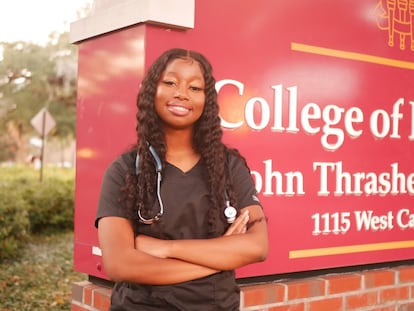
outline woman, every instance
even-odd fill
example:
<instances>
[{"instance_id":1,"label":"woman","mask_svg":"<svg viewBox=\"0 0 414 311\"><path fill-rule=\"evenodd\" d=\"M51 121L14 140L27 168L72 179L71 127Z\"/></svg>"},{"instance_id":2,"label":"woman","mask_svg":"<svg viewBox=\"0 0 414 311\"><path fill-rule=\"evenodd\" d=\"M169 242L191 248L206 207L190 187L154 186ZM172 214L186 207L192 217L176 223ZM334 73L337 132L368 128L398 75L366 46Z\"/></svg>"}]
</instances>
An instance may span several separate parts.
<instances>
[{"instance_id":1,"label":"woman","mask_svg":"<svg viewBox=\"0 0 414 311\"><path fill-rule=\"evenodd\" d=\"M137 145L113 162L105 174L96 219L105 272L115 283L112 295L111 310L239 310L239 289L235 281L234 269L266 259L268 248L266 223L249 170L244 160L236 150L230 149L223 144L214 79L210 63L200 53L179 49L173 49L165 52L153 63L143 81L137 98Z\"/></svg>"}]
</instances>

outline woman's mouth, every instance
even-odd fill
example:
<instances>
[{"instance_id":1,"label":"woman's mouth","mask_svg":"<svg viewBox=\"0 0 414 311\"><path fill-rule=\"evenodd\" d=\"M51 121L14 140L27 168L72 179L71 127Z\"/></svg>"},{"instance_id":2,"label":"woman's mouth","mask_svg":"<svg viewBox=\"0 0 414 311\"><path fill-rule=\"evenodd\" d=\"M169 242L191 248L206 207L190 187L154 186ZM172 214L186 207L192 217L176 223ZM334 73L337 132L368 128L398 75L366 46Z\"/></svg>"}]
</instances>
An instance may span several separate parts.
<instances>
[{"instance_id":1,"label":"woman's mouth","mask_svg":"<svg viewBox=\"0 0 414 311\"><path fill-rule=\"evenodd\" d=\"M167 107L168 111L169 111L175 115L180 116L185 116L189 114L190 110L190 109L181 105L169 104Z\"/></svg>"}]
</instances>

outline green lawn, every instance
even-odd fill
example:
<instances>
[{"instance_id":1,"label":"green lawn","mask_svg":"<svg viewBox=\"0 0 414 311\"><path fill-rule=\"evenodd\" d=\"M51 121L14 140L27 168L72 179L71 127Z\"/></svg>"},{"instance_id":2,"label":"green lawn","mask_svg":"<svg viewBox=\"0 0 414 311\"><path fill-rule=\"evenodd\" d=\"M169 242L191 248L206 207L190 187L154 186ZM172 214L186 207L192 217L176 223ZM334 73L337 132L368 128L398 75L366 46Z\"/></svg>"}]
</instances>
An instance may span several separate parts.
<instances>
[{"instance_id":1,"label":"green lawn","mask_svg":"<svg viewBox=\"0 0 414 311\"><path fill-rule=\"evenodd\" d=\"M73 271L73 232L67 232L45 236L35 236L22 252L18 259L4 262L0 264L0 311L32 311L37 310L41 311L50 310L70 310L71 294L72 283L87 279L86 275Z\"/></svg>"}]
</instances>

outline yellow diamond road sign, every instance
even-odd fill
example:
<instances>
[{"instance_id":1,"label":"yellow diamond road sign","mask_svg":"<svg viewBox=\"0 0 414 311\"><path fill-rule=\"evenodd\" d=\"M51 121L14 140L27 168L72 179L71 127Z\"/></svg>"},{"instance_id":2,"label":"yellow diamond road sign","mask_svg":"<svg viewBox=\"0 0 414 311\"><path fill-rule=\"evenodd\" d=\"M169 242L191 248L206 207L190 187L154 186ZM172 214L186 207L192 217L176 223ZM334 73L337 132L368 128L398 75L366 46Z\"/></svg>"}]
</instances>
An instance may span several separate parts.
<instances>
[{"instance_id":1,"label":"yellow diamond road sign","mask_svg":"<svg viewBox=\"0 0 414 311\"><path fill-rule=\"evenodd\" d=\"M56 123L52 116L51 115L46 108L42 108L31 120L31 124L39 133L40 134L45 136L55 127Z\"/></svg>"}]
</instances>

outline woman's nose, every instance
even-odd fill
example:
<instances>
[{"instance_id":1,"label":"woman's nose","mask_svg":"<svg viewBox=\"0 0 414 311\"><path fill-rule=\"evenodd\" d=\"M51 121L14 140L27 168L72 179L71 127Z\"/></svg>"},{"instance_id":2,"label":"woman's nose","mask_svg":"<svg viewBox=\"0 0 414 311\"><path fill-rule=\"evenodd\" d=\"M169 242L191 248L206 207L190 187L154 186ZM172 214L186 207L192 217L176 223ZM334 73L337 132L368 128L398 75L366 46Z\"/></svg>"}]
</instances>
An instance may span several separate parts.
<instances>
[{"instance_id":1,"label":"woman's nose","mask_svg":"<svg viewBox=\"0 0 414 311\"><path fill-rule=\"evenodd\" d=\"M186 87L182 85L178 85L175 91L174 96L174 97L182 100L184 99L188 99L188 95Z\"/></svg>"}]
</instances>

